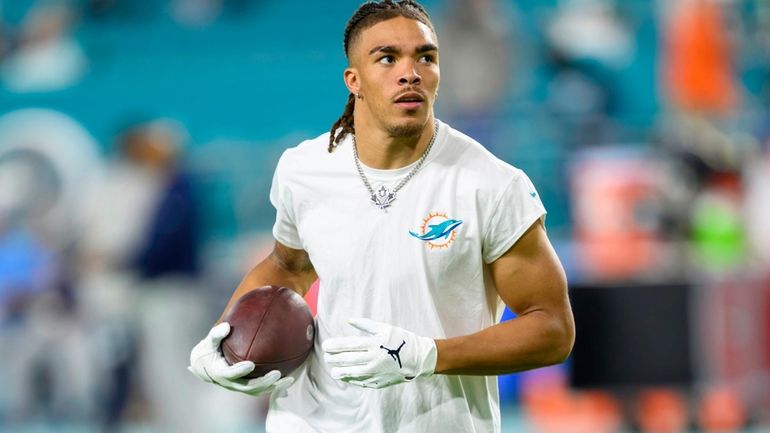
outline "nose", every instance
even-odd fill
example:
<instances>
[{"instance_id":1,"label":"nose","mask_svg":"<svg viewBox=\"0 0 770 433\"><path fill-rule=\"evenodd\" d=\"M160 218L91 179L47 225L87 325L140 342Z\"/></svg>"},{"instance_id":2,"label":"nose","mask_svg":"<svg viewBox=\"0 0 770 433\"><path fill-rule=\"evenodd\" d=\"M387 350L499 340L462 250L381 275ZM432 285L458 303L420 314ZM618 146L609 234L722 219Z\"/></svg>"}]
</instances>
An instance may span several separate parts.
<instances>
[{"instance_id":1,"label":"nose","mask_svg":"<svg viewBox=\"0 0 770 433\"><path fill-rule=\"evenodd\" d=\"M414 66L415 66L413 62L405 62L405 67L399 78L399 85L415 85L420 83L421 78Z\"/></svg>"}]
</instances>

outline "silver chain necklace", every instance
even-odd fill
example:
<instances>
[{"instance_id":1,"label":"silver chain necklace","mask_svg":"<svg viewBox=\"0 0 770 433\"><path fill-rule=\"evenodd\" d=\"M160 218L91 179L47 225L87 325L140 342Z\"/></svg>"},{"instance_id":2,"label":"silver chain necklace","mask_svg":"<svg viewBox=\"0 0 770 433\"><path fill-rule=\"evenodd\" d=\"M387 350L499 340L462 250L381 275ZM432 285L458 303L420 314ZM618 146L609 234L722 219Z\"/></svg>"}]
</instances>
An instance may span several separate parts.
<instances>
[{"instance_id":1,"label":"silver chain necklace","mask_svg":"<svg viewBox=\"0 0 770 433\"><path fill-rule=\"evenodd\" d=\"M434 119L434 131L431 139L426 149L417 161L413 168L409 172L392 190L383 185L375 192L364 172L358 156L357 146L354 133L353 136L353 145L354 161L360 178L370 194L370 198L373 204L383 211L393 203L396 198L396 194L416 173L420 169L429 153L436 139L438 132L438 121Z\"/></svg>"}]
</instances>

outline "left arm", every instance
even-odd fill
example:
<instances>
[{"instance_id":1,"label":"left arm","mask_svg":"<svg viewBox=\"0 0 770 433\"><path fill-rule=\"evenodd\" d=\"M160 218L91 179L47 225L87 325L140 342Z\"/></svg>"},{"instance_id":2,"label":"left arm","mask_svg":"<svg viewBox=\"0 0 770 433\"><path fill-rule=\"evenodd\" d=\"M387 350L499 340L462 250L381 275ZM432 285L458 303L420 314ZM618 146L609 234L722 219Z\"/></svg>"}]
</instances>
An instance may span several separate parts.
<instances>
[{"instance_id":1,"label":"left arm","mask_svg":"<svg viewBox=\"0 0 770 433\"><path fill-rule=\"evenodd\" d=\"M567 284L564 271L539 219L506 253L490 265L492 279L503 302L517 315L515 319L492 326L473 334L435 341L437 350L436 374L494 375L537 368L563 362L571 351L575 337L574 322L567 294Z\"/></svg>"},{"instance_id":2,"label":"left arm","mask_svg":"<svg viewBox=\"0 0 770 433\"><path fill-rule=\"evenodd\" d=\"M434 340L388 324L364 318L349 319L348 323L360 331L362 335L327 338L323 343L324 359L329 366L331 377L362 387L381 388L432 374L494 375L546 366L564 361L570 352L574 339L574 325L568 299L564 272L545 234L542 224L538 221L506 253L489 266L492 278L503 301L518 315L516 319L489 327L473 334L446 339Z\"/></svg>"}]
</instances>

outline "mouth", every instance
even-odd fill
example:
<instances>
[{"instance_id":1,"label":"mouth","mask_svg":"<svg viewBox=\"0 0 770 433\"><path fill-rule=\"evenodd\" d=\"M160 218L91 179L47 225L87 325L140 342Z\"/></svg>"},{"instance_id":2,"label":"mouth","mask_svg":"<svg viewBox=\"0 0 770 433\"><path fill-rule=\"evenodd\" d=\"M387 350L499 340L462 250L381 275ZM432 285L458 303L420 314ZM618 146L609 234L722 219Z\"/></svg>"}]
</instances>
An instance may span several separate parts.
<instances>
[{"instance_id":1,"label":"mouth","mask_svg":"<svg viewBox=\"0 0 770 433\"><path fill-rule=\"evenodd\" d=\"M404 109L411 110L417 109L421 107L425 102L425 98L419 93L413 92L408 92L400 95L394 100L395 104Z\"/></svg>"}]
</instances>

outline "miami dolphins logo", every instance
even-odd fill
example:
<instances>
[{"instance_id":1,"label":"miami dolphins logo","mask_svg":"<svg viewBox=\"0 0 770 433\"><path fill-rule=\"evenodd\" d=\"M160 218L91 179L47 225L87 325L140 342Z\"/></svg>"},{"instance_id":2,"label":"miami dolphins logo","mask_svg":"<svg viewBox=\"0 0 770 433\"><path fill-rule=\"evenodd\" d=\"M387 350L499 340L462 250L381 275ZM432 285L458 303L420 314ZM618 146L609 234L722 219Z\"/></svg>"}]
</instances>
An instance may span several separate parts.
<instances>
[{"instance_id":1,"label":"miami dolphins logo","mask_svg":"<svg viewBox=\"0 0 770 433\"><path fill-rule=\"evenodd\" d=\"M463 221L449 218L445 213L430 213L428 217L423 220L419 233L409 231L410 235L416 238L426 242L430 249L443 248L448 248L455 240L457 233L457 228L461 225Z\"/></svg>"}]
</instances>

